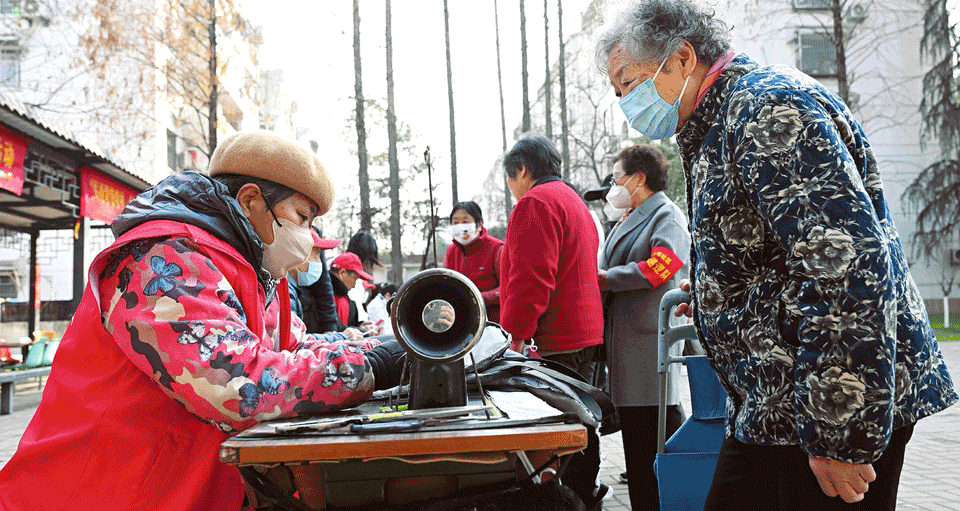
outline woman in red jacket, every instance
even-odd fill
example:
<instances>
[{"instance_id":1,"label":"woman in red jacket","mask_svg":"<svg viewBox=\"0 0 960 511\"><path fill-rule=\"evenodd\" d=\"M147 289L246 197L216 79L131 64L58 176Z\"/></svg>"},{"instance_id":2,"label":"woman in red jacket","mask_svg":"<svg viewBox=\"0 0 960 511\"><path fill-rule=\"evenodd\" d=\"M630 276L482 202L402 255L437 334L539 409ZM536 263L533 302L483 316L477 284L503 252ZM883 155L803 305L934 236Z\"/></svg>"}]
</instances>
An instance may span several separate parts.
<instances>
[{"instance_id":1,"label":"woman in red jacket","mask_svg":"<svg viewBox=\"0 0 960 511\"><path fill-rule=\"evenodd\" d=\"M319 159L296 142L268 132L240 133L223 140L211 157L209 175L188 172L172 175L133 199L111 225L118 239L91 263L86 291L63 338L40 404L11 459L0 472L0 509L5 511L88 510L240 511L245 489L238 468L219 462L219 446L228 436L266 420L328 412L362 403L377 388L391 387L399 380L396 341L337 341L305 334L305 325L291 313L286 274L305 260L313 244L309 227L315 216L325 213L333 203L333 187Z\"/></svg>"},{"instance_id":2,"label":"woman in red jacket","mask_svg":"<svg viewBox=\"0 0 960 511\"><path fill-rule=\"evenodd\" d=\"M500 299L499 287L500 261L503 241L491 236L483 225L482 213L479 205L472 201L463 201L454 205L450 218L454 242L447 250L443 266L461 273L470 279L481 292L486 306L488 320L499 323Z\"/></svg>"}]
</instances>

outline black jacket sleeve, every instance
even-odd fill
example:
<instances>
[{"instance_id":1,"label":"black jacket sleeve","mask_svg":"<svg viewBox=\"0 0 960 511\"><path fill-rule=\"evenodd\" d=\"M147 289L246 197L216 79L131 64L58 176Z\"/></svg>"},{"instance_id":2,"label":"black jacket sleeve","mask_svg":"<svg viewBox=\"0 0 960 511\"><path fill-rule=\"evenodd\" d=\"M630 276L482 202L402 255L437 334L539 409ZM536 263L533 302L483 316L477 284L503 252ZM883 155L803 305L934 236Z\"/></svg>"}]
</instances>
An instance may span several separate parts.
<instances>
[{"instance_id":1,"label":"black jacket sleeve","mask_svg":"<svg viewBox=\"0 0 960 511\"><path fill-rule=\"evenodd\" d=\"M316 298L316 304L319 314L319 326L322 332L338 331L338 321L333 289L330 274L327 265L325 255L321 252L321 262L323 265L323 271L319 279L313 286Z\"/></svg>"}]
</instances>

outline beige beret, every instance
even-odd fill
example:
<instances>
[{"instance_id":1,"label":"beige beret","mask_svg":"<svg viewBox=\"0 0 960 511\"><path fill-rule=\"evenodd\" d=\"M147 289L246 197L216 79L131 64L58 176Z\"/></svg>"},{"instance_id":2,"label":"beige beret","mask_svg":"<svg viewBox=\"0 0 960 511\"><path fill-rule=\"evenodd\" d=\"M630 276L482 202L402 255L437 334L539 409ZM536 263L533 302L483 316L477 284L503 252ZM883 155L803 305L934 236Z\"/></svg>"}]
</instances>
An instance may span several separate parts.
<instances>
[{"instance_id":1,"label":"beige beret","mask_svg":"<svg viewBox=\"0 0 960 511\"><path fill-rule=\"evenodd\" d=\"M330 209L336 195L329 175L322 163L309 149L293 140L269 131L260 130L234 134L219 143L210 160L209 167L209 175L234 174L256 177L284 185L308 197L317 204L320 216Z\"/></svg>"}]
</instances>

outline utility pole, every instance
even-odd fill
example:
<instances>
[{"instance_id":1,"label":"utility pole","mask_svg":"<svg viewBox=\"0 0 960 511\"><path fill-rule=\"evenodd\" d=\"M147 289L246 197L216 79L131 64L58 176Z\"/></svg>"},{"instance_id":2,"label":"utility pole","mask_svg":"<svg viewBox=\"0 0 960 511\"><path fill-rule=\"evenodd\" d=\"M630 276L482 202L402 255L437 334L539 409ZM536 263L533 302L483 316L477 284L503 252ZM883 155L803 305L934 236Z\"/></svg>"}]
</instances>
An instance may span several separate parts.
<instances>
[{"instance_id":1,"label":"utility pole","mask_svg":"<svg viewBox=\"0 0 960 511\"><path fill-rule=\"evenodd\" d=\"M437 220L435 212L435 208L433 195L432 176L432 162L430 156L430 149L428 145L424 152L424 159L427 169L428 181L430 228L427 240L427 246L423 255L421 266L421 270L426 269L427 254L432 243L433 246L433 268L438 267L438 262L436 240L436 234Z\"/></svg>"}]
</instances>

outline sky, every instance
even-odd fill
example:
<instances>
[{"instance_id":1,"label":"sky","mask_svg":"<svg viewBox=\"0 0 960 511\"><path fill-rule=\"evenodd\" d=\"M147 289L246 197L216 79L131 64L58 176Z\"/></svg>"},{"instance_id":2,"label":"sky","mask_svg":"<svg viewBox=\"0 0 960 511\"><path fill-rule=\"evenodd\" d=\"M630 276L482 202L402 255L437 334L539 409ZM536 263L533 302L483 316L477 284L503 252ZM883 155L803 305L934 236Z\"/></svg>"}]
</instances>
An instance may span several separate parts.
<instances>
[{"instance_id":1,"label":"sky","mask_svg":"<svg viewBox=\"0 0 960 511\"><path fill-rule=\"evenodd\" d=\"M354 104L353 37L352 2L348 0L243 0L250 21L263 26L264 41L258 56L263 69L283 69L286 92L298 103L298 124L311 130L307 137L319 141L319 155L342 188L344 180L354 180L358 163L344 134ZM502 150L493 0L449 0L459 200L473 198ZM443 11L443 0L392 0L392 16L394 91L397 118L414 129L420 146L430 146L434 172L443 181L436 191L441 213L451 206L450 147ZM512 145L511 135L521 118L520 0L497 0L508 145ZM385 0L360 0L362 69L364 97L386 99ZM526 0L529 87L531 99L543 81L545 64L544 55L543 0ZM581 29L581 13L589 4L589 0L563 0L565 38ZM554 61L557 55L557 0L549 0L550 59Z\"/></svg>"}]
</instances>

